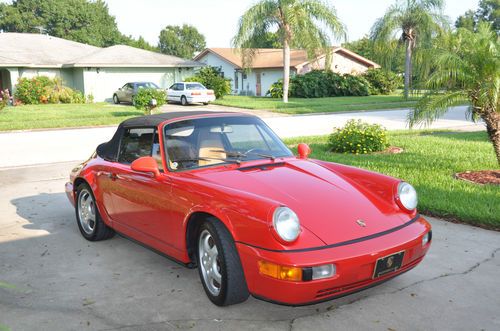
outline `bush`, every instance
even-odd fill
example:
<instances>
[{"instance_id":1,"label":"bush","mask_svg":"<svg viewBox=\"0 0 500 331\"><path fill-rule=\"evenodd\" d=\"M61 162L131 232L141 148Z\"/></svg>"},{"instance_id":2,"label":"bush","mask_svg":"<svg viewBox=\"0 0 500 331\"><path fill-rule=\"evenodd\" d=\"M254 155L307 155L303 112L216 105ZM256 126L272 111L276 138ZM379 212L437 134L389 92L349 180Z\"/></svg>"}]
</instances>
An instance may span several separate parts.
<instances>
[{"instance_id":1,"label":"bush","mask_svg":"<svg viewBox=\"0 0 500 331\"><path fill-rule=\"evenodd\" d=\"M45 76L38 76L33 78L20 78L16 87L15 98L17 101L23 104L44 104L49 103L53 104L62 103L84 103L85 99L83 95L80 91L74 90L68 87L62 86L62 82L59 78L51 79Z\"/></svg>"},{"instance_id":2,"label":"bush","mask_svg":"<svg viewBox=\"0 0 500 331\"><path fill-rule=\"evenodd\" d=\"M0 110L2 110L4 108L9 104L10 100L10 95L9 90L5 89L4 91L0 91Z\"/></svg>"},{"instance_id":3,"label":"bush","mask_svg":"<svg viewBox=\"0 0 500 331\"><path fill-rule=\"evenodd\" d=\"M166 102L166 93L164 90L160 90L151 88L140 88L134 98L134 105L136 109L142 110L150 114L153 108L163 106ZM156 104L153 107L152 102L153 99L156 100Z\"/></svg>"},{"instance_id":4,"label":"bush","mask_svg":"<svg viewBox=\"0 0 500 331\"><path fill-rule=\"evenodd\" d=\"M333 152L345 153L362 154L385 150L389 145L387 138L386 131L381 125L364 123L360 120L349 120L343 128L337 128L329 137L329 146Z\"/></svg>"},{"instance_id":5,"label":"bush","mask_svg":"<svg viewBox=\"0 0 500 331\"><path fill-rule=\"evenodd\" d=\"M206 66L208 67L204 67L194 76L184 79L185 82L198 82L202 84L207 88L213 90L216 97L220 99L224 97L223 96L231 93L231 87L230 80L225 78L221 76L220 70L210 66Z\"/></svg>"},{"instance_id":6,"label":"bush","mask_svg":"<svg viewBox=\"0 0 500 331\"><path fill-rule=\"evenodd\" d=\"M370 69L363 74L363 76L370 84L370 94L374 95L383 94L389 94L397 89L402 83L402 77L390 71L385 70L381 69Z\"/></svg>"},{"instance_id":7,"label":"bush","mask_svg":"<svg viewBox=\"0 0 500 331\"><path fill-rule=\"evenodd\" d=\"M267 91L266 96L268 96L268 95L273 98L283 98L283 80L281 79L271 85L270 89Z\"/></svg>"},{"instance_id":8,"label":"bush","mask_svg":"<svg viewBox=\"0 0 500 331\"><path fill-rule=\"evenodd\" d=\"M345 75L340 75L331 71L325 71L315 70L303 75L297 75L291 78L290 83L290 96L302 98L318 98L325 97L348 96L365 96L369 95L369 89L370 85L367 80L361 76ZM280 86L279 81L273 84L277 89Z\"/></svg>"}]
</instances>

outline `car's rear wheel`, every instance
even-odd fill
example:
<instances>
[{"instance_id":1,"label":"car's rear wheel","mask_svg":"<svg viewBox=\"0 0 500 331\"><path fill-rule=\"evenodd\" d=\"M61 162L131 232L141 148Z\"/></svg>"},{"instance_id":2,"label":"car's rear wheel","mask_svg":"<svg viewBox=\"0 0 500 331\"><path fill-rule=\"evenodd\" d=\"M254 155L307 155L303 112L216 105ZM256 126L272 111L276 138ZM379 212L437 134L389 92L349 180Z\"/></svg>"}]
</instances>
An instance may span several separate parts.
<instances>
[{"instance_id":1,"label":"car's rear wheel","mask_svg":"<svg viewBox=\"0 0 500 331\"><path fill-rule=\"evenodd\" d=\"M107 226L103 221L98 210L93 193L89 186L85 183L78 186L76 194L76 207L75 207L77 223L82 236L89 241L98 241L111 238L114 234L114 230Z\"/></svg>"},{"instance_id":2,"label":"car's rear wheel","mask_svg":"<svg viewBox=\"0 0 500 331\"><path fill-rule=\"evenodd\" d=\"M203 105L208 105L209 103L208 102L204 102Z\"/></svg>"},{"instance_id":3,"label":"car's rear wheel","mask_svg":"<svg viewBox=\"0 0 500 331\"><path fill-rule=\"evenodd\" d=\"M185 106L188 104L187 99L185 96L182 96L181 99L181 103L184 107Z\"/></svg>"},{"instance_id":4,"label":"car's rear wheel","mask_svg":"<svg viewBox=\"0 0 500 331\"><path fill-rule=\"evenodd\" d=\"M120 102L118 97L115 93L113 96L113 100L114 104L119 104Z\"/></svg>"},{"instance_id":5,"label":"car's rear wheel","mask_svg":"<svg viewBox=\"0 0 500 331\"><path fill-rule=\"evenodd\" d=\"M203 223L200 227L198 233L197 258L198 268L202 284L209 299L215 304L219 306L225 306L239 303L244 301L248 298L249 294L245 278L237 250L231 235L224 225L218 219L212 218Z\"/></svg>"}]
</instances>

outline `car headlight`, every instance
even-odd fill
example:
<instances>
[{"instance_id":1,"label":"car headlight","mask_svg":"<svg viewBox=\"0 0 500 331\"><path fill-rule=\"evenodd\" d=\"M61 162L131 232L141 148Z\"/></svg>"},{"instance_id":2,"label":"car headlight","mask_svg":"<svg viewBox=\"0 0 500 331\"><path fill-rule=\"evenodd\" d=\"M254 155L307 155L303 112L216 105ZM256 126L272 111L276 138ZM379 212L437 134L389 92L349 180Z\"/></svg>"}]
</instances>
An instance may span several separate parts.
<instances>
[{"instance_id":1,"label":"car headlight","mask_svg":"<svg viewBox=\"0 0 500 331\"><path fill-rule=\"evenodd\" d=\"M273 214L273 225L276 232L280 238L287 242L291 242L297 239L300 233L300 222L297 215L290 208L286 207L277 207Z\"/></svg>"},{"instance_id":2,"label":"car headlight","mask_svg":"<svg viewBox=\"0 0 500 331\"><path fill-rule=\"evenodd\" d=\"M413 186L408 183L404 182L400 182L398 186L398 199L400 203L403 207L409 211L410 211L414 210L417 206L418 202L417 193Z\"/></svg>"}]
</instances>

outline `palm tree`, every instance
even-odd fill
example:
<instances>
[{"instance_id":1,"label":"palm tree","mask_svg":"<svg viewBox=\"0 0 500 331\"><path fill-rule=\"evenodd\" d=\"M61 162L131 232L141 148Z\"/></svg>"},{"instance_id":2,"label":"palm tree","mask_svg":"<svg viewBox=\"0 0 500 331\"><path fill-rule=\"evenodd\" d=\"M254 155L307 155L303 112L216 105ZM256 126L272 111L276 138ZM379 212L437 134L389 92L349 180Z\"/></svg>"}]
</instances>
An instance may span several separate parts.
<instances>
[{"instance_id":1,"label":"palm tree","mask_svg":"<svg viewBox=\"0 0 500 331\"><path fill-rule=\"evenodd\" d=\"M322 0L261 0L246 11L240 19L237 33L233 40L233 47L242 49L243 64L249 66L255 53L255 44L270 31L277 31L283 48L283 62L284 66L283 87L283 101L288 102L289 79L290 73L290 46L305 48L310 58L318 55L320 51L326 53L328 59L330 52L330 43L329 32L336 37L345 37L345 28L336 15L335 9Z\"/></svg>"},{"instance_id":2,"label":"palm tree","mask_svg":"<svg viewBox=\"0 0 500 331\"><path fill-rule=\"evenodd\" d=\"M463 28L454 33L442 38L435 49L429 50L427 56L432 59L433 71L427 83L429 90L417 104L414 110L409 115L410 126L423 122L429 123L441 116L452 106L469 103L469 115L474 119L481 119L485 122L489 138L493 145L499 165L500 163L500 119L499 100L500 78L500 48L499 37L489 23L480 22L476 33Z\"/></svg>"},{"instance_id":3,"label":"palm tree","mask_svg":"<svg viewBox=\"0 0 500 331\"><path fill-rule=\"evenodd\" d=\"M384 16L378 19L373 26L371 30L371 38L374 43L374 50L383 60L386 64L392 60L392 56L395 52L394 45L405 47L405 56L404 97L408 98L409 92L411 87L412 67L412 56L415 48L428 46L437 32L441 31L446 22L441 13L444 4L444 0L398 0L395 4L389 7ZM396 38L399 42L395 43Z\"/></svg>"}]
</instances>

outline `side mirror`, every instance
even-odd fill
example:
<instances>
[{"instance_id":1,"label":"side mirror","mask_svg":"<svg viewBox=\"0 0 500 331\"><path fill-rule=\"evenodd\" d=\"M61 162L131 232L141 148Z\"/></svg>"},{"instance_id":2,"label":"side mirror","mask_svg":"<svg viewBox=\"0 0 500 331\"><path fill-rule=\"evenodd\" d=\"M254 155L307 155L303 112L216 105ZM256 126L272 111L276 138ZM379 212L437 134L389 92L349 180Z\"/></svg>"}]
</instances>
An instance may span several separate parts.
<instances>
[{"instance_id":1,"label":"side mirror","mask_svg":"<svg viewBox=\"0 0 500 331\"><path fill-rule=\"evenodd\" d=\"M307 159L310 154L311 154L311 150L309 146L308 145L304 143L300 143L297 148L300 160L301 159Z\"/></svg>"},{"instance_id":2,"label":"side mirror","mask_svg":"<svg viewBox=\"0 0 500 331\"><path fill-rule=\"evenodd\" d=\"M160 173L157 161L152 157L148 156L144 157L141 157L132 162L131 167L131 169L138 172L148 173L152 173L155 175L153 176L158 176Z\"/></svg>"}]
</instances>

